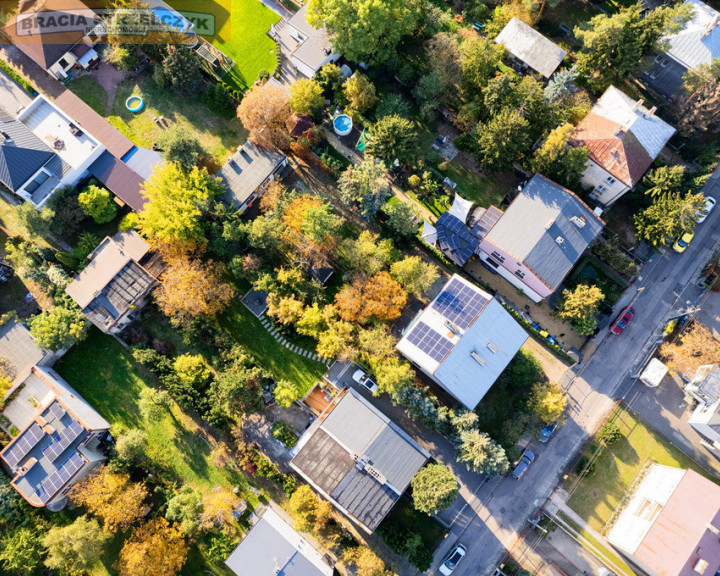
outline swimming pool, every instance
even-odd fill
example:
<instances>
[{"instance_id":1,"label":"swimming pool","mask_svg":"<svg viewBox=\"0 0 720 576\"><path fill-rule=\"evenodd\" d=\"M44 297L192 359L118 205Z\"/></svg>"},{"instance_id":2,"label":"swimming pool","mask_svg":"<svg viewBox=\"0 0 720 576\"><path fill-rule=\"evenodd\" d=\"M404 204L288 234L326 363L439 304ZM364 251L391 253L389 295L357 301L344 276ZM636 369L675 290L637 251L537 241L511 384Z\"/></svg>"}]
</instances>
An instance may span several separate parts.
<instances>
[{"instance_id":1,"label":"swimming pool","mask_svg":"<svg viewBox=\"0 0 720 576\"><path fill-rule=\"evenodd\" d=\"M336 117L333 122L334 130L337 134L341 136L345 136L349 134L352 130L353 124L352 120L349 116L345 114L341 114Z\"/></svg>"}]
</instances>

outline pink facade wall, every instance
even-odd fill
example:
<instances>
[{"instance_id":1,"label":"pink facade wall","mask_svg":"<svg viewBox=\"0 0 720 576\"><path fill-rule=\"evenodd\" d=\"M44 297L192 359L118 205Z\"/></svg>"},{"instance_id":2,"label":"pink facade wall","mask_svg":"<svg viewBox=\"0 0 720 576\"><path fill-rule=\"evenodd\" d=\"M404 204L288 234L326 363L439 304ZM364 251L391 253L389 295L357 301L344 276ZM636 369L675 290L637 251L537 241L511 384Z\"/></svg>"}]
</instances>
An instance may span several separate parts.
<instances>
[{"instance_id":1,"label":"pink facade wall","mask_svg":"<svg viewBox=\"0 0 720 576\"><path fill-rule=\"evenodd\" d=\"M535 273L509 253L499 248L487 240L483 239L480 244L480 250L489 256L494 252L498 253L506 259L499 264L512 275L514 279L523 284L538 294L543 298L545 298L552 294L553 290L546 285L542 280L535 275ZM520 278L514 273L518 270L525 274L524 278ZM497 262L497 257L493 259Z\"/></svg>"}]
</instances>

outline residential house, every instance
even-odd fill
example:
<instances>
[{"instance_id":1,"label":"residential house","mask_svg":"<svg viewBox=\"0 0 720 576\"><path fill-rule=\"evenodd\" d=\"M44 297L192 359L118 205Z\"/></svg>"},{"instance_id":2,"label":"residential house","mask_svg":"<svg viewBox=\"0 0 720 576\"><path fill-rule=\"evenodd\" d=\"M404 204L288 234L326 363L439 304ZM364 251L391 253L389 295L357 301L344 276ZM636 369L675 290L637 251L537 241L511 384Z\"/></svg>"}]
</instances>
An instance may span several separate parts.
<instances>
[{"instance_id":1,"label":"residential house","mask_svg":"<svg viewBox=\"0 0 720 576\"><path fill-rule=\"evenodd\" d=\"M555 292L584 252L602 230L604 223L592 210L573 193L541 175L535 174L520 193L484 236L477 250L480 259L537 303Z\"/></svg>"},{"instance_id":2,"label":"residential house","mask_svg":"<svg viewBox=\"0 0 720 576\"><path fill-rule=\"evenodd\" d=\"M504 46L508 51L511 57L542 75L546 79L551 77L566 56L567 52L527 24L514 16L496 37L495 42Z\"/></svg>"},{"instance_id":3,"label":"residential house","mask_svg":"<svg viewBox=\"0 0 720 576\"><path fill-rule=\"evenodd\" d=\"M325 64L338 61L340 53L334 52L325 28L315 28L306 21L306 4L289 19L276 27L276 34L289 43L289 39L284 38L286 29L293 42L294 46L290 46L289 57L298 72L309 78L313 77Z\"/></svg>"},{"instance_id":4,"label":"residential house","mask_svg":"<svg viewBox=\"0 0 720 576\"><path fill-rule=\"evenodd\" d=\"M4 407L0 424L14 438L0 453L0 464L12 478L11 484L30 505L37 507L46 507L54 512L61 509L67 501L67 494L73 485L85 477L105 459L104 444L110 425L56 373L51 369L34 366L26 374L25 378L14 386L5 397L11 399Z\"/></svg>"},{"instance_id":5,"label":"residential house","mask_svg":"<svg viewBox=\"0 0 720 576\"><path fill-rule=\"evenodd\" d=\"M347 388L338 394L306 431L291 452L292 458L290 466L340 511L369 533L374 531L408 487L412 478L423 467L430 454L407 434L354 390Z\"/></svg>"},{"instance_id":6,"label":"residential house","mask_svg":"<svg viewBox=\"0 0 720 576\"><path fill-rule=\"evenodd\" d=\"M40 348L35 341L27 328L18 321L10 318L0 329L0 359L4 364L4 376L10 377L13 385L26 376L27 372L35 365L48 367L53 365L58 356L52 352Z\"/></svg>"},{"instance_id":7,"label":"residential house","mask_svg":"<svg viewBox=\"0 0 720 576\"><path fill-rule=\"evenodd\" d=\"M720 486L691 470L683 470L654 463L643 471L632 493L628 494L618 510L618 515L608 534L608 541L643 573L652 576L715 576L720 566Z\"/></svg>"},{"instance_id":8,"label":"residential house","mask_svg":"<svg viewBox=\"0 0 720 576\"><path fill-rule=\"evenodd\" d=\"M715 450L720 450L720 365L706 365L700 367L685 388L686 395L693 397L697 402L697 406L687 421L703 439Z\"/></svg>"},{"instance_id":9,"label":"residential house","mask_svg":"<svg viewBox=\"0 0 720 576\"><path fill-rule=\"evenodd\" d=\"M625 193L637 185L675 132L674 128L655 115L656 108L646 109L642 100L636 101L611 85L573 132L570 143L574 145L587 147L589 152L589 163L582 175L582 184L587 189L592 189L590 197L602 205L609 206Z\"/></svg>"},{"instance_id":10,"label":"residential house","mask_svg":"<svg viewBox=\"0 0 720 576\"><path fill-rule=\"evenodd\" d=\"M73 67L88 69L98 62L98 55L92 46L98 38L97 33L102 20L80 0L21 0L18 13L11 18L4 27L3 31L10 41L51 76L63 81L69 76Z\"/></svg>"},{"instance_id":11,"label":"residential house","mask_svg":"<svg viewBox=\"0 0 720 576\"><path fill-rule=\"evenodd\" d=\"M333 569L323 556L281 516L283 510L277 510L272 503L257 517L254 512L251 518L252 526L237 547L224 563L238 576L245 576L251 574L255 576L333 576Z\"/></svg>"},{"instance_id":12,"label":"residential house","mask_svg":"<svg viewBox=\"0 0 720 576\"><path fill-rule=\"evenodd\" d=\"M674 96L683 84L685 73L702 65L707 65L720 56L720 12L699 0L686 0L685 4L690 5L692 12L692 17L678 33L662 38L668 48L665 52L659 54L655 57L652 68L644 72L643 81L654 90L663 96L670 97Z\"/></svg>"},{"instance_id":13,"label":"residential house","mask_svg":"<svg viewBox=\"0 0 720 576\"><path fill-rule=\"evenodd\" d=\"M87 319L105 333L117 334L131 321L133 313L141 308L145 303L145 298L157 284L157 279L150 271L157 261L148 244L134 231L123 231L112 237L106 237L88 257L90 262L67 287L66 291L78 305Z\"/></svg>"},{"instance_id":14,"label":"residential house","mask_svg":"<svg viewBox=\"0 0 720 576\"><path fill-rule=\"evenodd\" d=\"M421 371L470 410L474 409L527 339L527 333L496 299L456 273L446 284L430 304L415 317L405 330L396 348Z\"/></svg>"},{"instance_id":15,"label":"residential house","mask_svg":"<svg viewBox=\"0 0 720 576\"><path fill-rule=\"evenodd\" d=\"M228 190L224 196L225 201L239 209L241 213L246 211L261 194L268 183L273 180L288 164L288 158L280 152L263 148L247 140L217 173Z\"/></svg>"}]
</instances>

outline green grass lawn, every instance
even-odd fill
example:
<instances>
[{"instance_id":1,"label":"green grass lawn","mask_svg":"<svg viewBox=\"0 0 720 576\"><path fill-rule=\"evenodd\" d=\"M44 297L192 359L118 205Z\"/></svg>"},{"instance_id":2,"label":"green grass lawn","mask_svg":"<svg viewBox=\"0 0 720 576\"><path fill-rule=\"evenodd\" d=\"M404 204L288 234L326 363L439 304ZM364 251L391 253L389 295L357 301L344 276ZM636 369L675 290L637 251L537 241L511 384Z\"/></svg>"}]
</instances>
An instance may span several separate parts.
<instances>
[{"instance_id":1,"label":"green grass lawn","mask_svg":"<svg viewBox=\"0 0 720 576\"><path fill-rule=\"evenodd\" d=\"M99 114L104 117L106 112L108 97L106 90L91 76L87 75L72 80L65 85L69 89L79 97Z\"/></svg>"},{"instance_id":2,"label":"green grass lawn","mask_svg":"<svg viewBox=\"0 0 720 576\"><path fill-rule=\"evenodd\" d=\"M457 184L456 192L465 198L471 200L481 207L488 207L493 204L498 206L507 192L507 187L491 176L482 176L454 162L450 162L447 170L438 170L442 175L448 177Z\"/></svg>"},{"instance_id":3,"label":"green grass lawn","mask_svg":"<svg viewBox=\"0 0 720 576\"><path fill-rule=\"evenodd\" d=\"M620 406L611 416L623 433L623 438L605 449L597 460L594 474L579 481L574 473L570 474L564 485L565 490L575 487L568 504L577 513L595 530L600 531L607 522L637 475L649 458L661 464L685 469L691 468L704 475L709 475L692 460L666 441L661 435L646 425L632 411Z\"/></svg>"}]
</instances>

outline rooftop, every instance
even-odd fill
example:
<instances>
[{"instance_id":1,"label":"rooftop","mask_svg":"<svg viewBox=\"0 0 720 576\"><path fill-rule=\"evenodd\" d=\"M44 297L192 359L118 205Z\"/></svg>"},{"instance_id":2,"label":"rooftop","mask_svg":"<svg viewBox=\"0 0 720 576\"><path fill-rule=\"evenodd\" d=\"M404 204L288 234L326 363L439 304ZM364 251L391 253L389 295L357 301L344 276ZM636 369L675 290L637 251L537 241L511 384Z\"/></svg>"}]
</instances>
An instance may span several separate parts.
<instances>
[{"instance_id":1,"label":"rooftop","mask_svg":"<svg viewBox=\"0 0 720 576\"><path fill-rule=\"evenodd\" d=\"M18 377L22 376L30 367L39 363L43 360L48 353L38 347L27 328L22 324L13 320L10 320L0 328L0 357L8 361L12 368L13 372L12 376L13 380Z\"/></svg>"},{"instance_id":2,"label":"rooftop","mask_svg":"<svg viewBox=\"0 0 720 576\"><path fill-rule=\"evenodd\" d=\"M568 53L533 28L514 16L497 36L494 41L503 45L510 53L546 78L550 77Z\"/></svg>"},{"instance_id":3,"label":"rooftop","mask_svg":"<svg viewBox=\"0 0 720 576\"><path fill-rule=\"evenodd\" d=\"M144 182L143 177L121 160L115 157L106 150L90 165L89 171L94 176L118 198L134 210L139 212L143 209L147 199L143 194L142 190Z\"/></svg>"},{"instance_id":4,"label":"rooftop","mask_svg":"<svg viewBox=\"0 0 720 576\"><path fill-rule=\"evenodd\" d=\"M222 179L228 190L224 198L229 202L240 206L279 168L286 158L282 153L261 148L248 140L227 162L216 175Z\"/></svg>"},{"instance_id":5,"label":"rooftop","mask_svg":"<svg viewBox=\"0 0 720 576\"><path fill-rule=\"evenodd\" d=\"M404 333L397 347L402 354L435 379L444 388L469 409L474 409L521 347L527 338L527 333L492 296L456 274L447 283L431 303L415 317Z\"/></svg>"},{"instance_id":6,"label":"rooftop","mask_svg":"<svg viewBox=\"0 0 720 576\"><path fill-rule=\"evenodd\" d=\"M522 261L552 289L557 289L584 251L602 230L604 223L592 210L573 193L541 175L535 174L487 234L485 240L511 254Z\"/></svg>"},{"instance_id":7,"label":"rooftop","mask_svg":"<svg viewBox=\"0 0 720 576\"><path fill-rule=\"evenodd\" d=\"M308 23L306 17L306 4L288 20L288 25L294 28L304 36L305 40L298 45L293 52L292 56L298 59L314 70L319 68L328 56L333 53L332 46L330 42L325 28L319 29L315 28Z\"/></svg>"},{"instance_id":8,"label":"rooftop","mask_svg":"<svg viewBox=\"0 0 720 576\"><path fill-rule=\"evenodd\" d=\"M684 3L692 6L692 19L685 25L681 31L664 39L669 45L668 54L687 68L691 69L703 64L710 64L712 60L720 56L720 13L708 5L698 0L688 0Z\"/></svg>"},{"instance_id":9,"label":"rooftop","mask_svg":"<svg viewBox=\"0 0 720 576\"><path fill-rule=\"evenodd\" d=\"M346 389L336 397L327 409L304 434L293 451L294 457L290 465L330 501L369 532L374 531L408 486L412 478L422 467L430 455L414 440L352 389Z\"/></svg>"}]
</instances>

